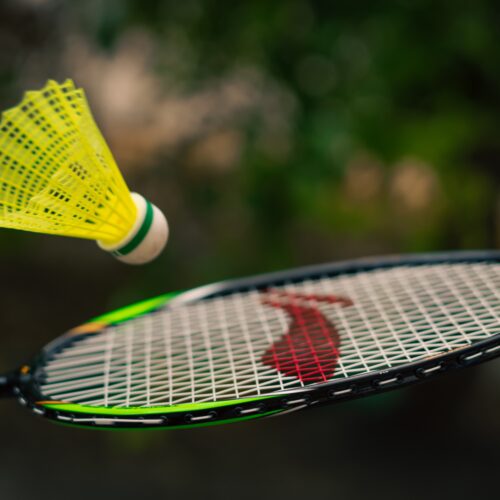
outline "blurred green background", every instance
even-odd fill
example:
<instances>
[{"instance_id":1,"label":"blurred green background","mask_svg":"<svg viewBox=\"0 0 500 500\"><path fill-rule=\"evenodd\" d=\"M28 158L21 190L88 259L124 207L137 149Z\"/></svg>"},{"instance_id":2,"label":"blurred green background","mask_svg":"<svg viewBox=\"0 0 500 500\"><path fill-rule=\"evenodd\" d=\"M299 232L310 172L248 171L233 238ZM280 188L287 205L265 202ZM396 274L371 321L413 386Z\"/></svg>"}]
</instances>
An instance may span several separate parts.
<instances>
[{"instance_id":1,"label":"blurred green background","mask_svg":"<svg viewBox=\"0 0 500 500\"><path fill-rule=\"evenodd\" d=\"M500 63L500 9L496 1L310 1L90 0L83 2L55 0L0 0L0 110L16 104L25 90L39 88L49 79L72 78L85 89L97 120L132 190L140 191L165 211L171 227L171 240L164 255L147 267L131 268L115 262L90 242L3 230L0 234L1 270L0 371L11 368L68 328L110 309L151 296L227 278L314 263L375 254L500 247ZM341 498L491 498L500 445L500 364L494 362L427 385L341 406L266 421L207 429L150 433L104 433L61 428L35 418L9 401L0 404L0 498L150 498L273 497L299 498L329 494Z\"/></svg>"}]
</instances>

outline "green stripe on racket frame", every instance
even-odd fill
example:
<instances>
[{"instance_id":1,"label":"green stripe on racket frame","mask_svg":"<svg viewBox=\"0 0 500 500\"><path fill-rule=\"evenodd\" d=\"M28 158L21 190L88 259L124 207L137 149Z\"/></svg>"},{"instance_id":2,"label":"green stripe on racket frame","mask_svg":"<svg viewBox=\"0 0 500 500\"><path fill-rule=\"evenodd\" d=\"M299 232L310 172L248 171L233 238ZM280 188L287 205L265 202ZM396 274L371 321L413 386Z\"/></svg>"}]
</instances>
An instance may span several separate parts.
<instances>
[{"instance_id":1,"label":"green stripe on racket frame","mask_svg":"<svg viewBox=\"0 0 500 500\"><path fill-rule=\"evenodd\" d=\"M0 396L15 397L35 413L65 424L107 429L148 428L181 428L249 420L360 397L423 381L447 372L500 356L500 252L470 252L374 258L309 267L210 285L182 293L162 295L98 317L74 329L48 345L33 361L0 378Z\"/></svg>"}]
</instances>

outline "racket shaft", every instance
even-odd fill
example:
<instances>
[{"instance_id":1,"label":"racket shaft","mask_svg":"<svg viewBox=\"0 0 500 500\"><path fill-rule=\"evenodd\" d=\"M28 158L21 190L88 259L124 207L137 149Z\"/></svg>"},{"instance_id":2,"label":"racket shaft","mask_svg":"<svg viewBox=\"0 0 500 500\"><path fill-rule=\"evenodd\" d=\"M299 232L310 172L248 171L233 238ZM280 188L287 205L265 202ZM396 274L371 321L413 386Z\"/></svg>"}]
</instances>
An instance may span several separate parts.
<instances>
[{"instance_id":1,"label":"racket shaft","mask_svg":"<svg viewBox=\"0 0 500 500\"><path fill-rule=\"evenodd\" d=\"M9 398L14 396L15 383L15 379L14 375L10 374L0 375L0 398Z\"/></svg>"}]
</instances>

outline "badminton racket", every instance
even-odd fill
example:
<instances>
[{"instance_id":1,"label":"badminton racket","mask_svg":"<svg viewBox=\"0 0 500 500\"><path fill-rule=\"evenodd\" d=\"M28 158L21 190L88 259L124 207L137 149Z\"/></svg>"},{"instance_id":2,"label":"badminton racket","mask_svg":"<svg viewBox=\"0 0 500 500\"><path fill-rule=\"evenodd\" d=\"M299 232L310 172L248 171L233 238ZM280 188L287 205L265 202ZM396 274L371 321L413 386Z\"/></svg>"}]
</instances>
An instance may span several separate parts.
<instances>
[{"instance_id":1,"label":"badminton racket","mask_svg":"<svg viewBox=\"0 0 500 500\"><path fill-rule=\"evenodd\" d=\"M357 398L399 388L496 357L500 354L500 252L472 252L375 258L322 265L214 284L179 294L164 295L103 315L75 328L46 347L34 360L0 378L0 396L14 397L34 413L62 423L103 428L189 427L255 419Z\"/></svg>"}]
</instances>

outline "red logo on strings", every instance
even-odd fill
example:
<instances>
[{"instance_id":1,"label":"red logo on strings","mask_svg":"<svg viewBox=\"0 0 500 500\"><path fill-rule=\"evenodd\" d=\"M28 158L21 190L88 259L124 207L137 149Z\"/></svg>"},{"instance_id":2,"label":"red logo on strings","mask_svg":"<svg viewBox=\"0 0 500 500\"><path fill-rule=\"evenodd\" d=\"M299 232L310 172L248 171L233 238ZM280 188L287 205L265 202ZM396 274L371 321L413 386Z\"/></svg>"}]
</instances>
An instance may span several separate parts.
<instances>
[{"instance_id":1,"label":"red logo on strings","mask_svg":"<svg viewBox=\"0 0 500 500\"><path fill-rule=\"evenodd\" d=\"M316 305L320 303L339 304L342 308L353 305L351 300L340 296L292 293L285 291L269 289L262 294L262 304L284 310L291 317L292 321L287 332L266 351L262 358L262 362L266 365L274 368L284 375L295 377L305 383L314 383L327 381L334 375L340 353L340 337L334 324L326 318Z\"/></svg>"}]
</instances>

